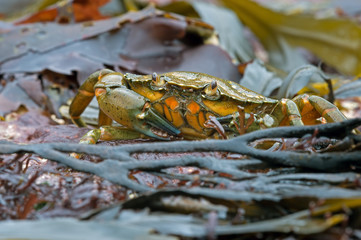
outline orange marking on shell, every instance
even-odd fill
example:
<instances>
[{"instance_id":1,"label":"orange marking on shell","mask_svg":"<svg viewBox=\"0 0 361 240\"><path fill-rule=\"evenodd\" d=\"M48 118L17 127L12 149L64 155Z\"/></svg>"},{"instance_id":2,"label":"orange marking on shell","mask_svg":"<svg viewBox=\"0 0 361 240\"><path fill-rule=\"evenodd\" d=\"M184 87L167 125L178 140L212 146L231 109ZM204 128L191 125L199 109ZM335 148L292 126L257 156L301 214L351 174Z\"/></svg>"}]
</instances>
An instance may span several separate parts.
<instances>
[{"instance_id":1,"label":"orange marking on shell","mask_svg":"<svg viewBox=\"0 0 361 240\"><path fill-rule=\"evenodd\" d=\"M184 121L182 115L177 111L171 111L170 114L171 112L172 119L171 123L176 127L180 127L180 126L184 125Z\"/></svg>"},{"instance_id":2,"label":"orange marking on shell","mask_svg":"<svg viewBox=\"0 0 361 240\"><path fill-rule=\"evenodd\" d=\"M193 115L198 113L200 110L200 106L195 102L193 101L187 105L187 108L189 112Z\"/></svg>"},{"instance_id":3,"label":"orange marking on shell","mask_svg":"<svg viewBox=\"0 0 361 240\"><path fill-rule=\"evenodd\" d=\"M204 112L203 111L199 113L198 118L199 124L202 126L204 126L204 124L206 120Z\"/></svg>"},{"instance_id":4,"label":"orange marking on shell","mask_svg":"<svg viewBox=\"0 0 361 240\"><path fill-rule=\"evenodd\" d=\"M199 124L198 119L196 115L191 115L187 114L186 117L188 124L193 128L199 132L202 132L203 129L202 128Z\"/></svg>"},{"instance_id":5,"label":"orange marking on shell","mask_svg":"<svg viewBox=\"0 0 361 240\"><path fill-rule=\"evenodd\" d=\"M225 116L231 114L232 114L237 111L237 106L240 104L235 101L231 100L225 101L216 101L205 99L202 100L202 101L205 106L211 110L209 111L211 111L221 116ZM246 109L251 111L253 109Z\"/></svg>"},{"instance_id":6,"label":"orange marking on shell","mask_svg":"<svg viewBox=\"0 0 361 240\"><path fill-rule=\"evenodd\" d=\"M139 82L129 82L130 88L133 91L147 98L152 102L156 101L160 99L164 96L165 92L166 91L157 91L153 90L146 85Z\"/></svg>"},{"instance_id":7,"label":"orange marking on shell","mask_svg":"<svg viewBox=\"0 0 361 240\"><path fill-rule=\"evenodd\" d=\"M173 97L170 97L165 100L165 104L168 105L171 110L175 110L179 105L178 101L177 101L176 97L172 96Z\"/></svg>"},{"instance_id":8,"label":"orange marking on shell","mask_svg":"<svg viewBox=\"0 0 361 240\"><path fill-rule=\"evenodd\" d=\"M95 96L97 97L102 94L107 92L106 91L106 90L102 88L96 88L95 91Z\"/></svg>"},{"instance_id":9,"label":"orange marking on shell","mask_svg":"<svg viewBox=\"0 0 361 240\"><path fill-rule=\"evenodd\" d=\"M169 110L167 106L165 104L164 106L164 114L168 121L172 122L173 120Z\"/></svg>"}]
</instances>

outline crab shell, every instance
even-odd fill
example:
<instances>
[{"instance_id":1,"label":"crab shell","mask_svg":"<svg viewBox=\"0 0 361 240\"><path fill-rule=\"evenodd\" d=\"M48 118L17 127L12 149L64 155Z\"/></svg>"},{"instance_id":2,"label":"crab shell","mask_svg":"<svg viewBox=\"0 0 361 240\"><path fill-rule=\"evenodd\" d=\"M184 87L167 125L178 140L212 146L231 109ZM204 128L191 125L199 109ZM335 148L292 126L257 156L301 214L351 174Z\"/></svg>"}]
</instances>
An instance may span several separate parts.
<instances>
[{"instance_id":1,"label":"crab shell","mask_svg":"<svg viewBox=\"0 0 361 240\"><path fill-rule=\"evenodd\" d=\"M212 116L219 117L231 115L237 112L237 107L242 106L246 113L252 113L261 115L271 113L279 102L278 100L271 99L243 87L236 83L205 74L189 72L170 72L157 76L147 75L125 74L123 80L127 87L133 91L149 99L153 108L181 131L184 137L189 139L196 138L207 138L214 131L204 127L204 123Z\"/></svg>"}]
</instances>

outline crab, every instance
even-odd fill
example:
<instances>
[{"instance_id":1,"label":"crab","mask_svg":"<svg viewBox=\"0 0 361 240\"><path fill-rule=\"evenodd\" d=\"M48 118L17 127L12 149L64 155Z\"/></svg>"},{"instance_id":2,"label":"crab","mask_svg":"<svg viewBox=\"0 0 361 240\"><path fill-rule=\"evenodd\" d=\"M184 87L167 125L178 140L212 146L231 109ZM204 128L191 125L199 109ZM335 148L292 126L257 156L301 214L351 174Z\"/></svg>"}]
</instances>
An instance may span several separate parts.
<instances>
[{"instance_id":1,"label":"crab","mask_svg":"<svg viewBox=\"0 0 361 240\"><path fill-rule=\"evenodd\" d=\"M278 100L266 97L243 87L239 84L202 73L188 72L171 72L162 74L140 75L128 73L124 74L107 69L103 69L90 75L81 86L70 106L69 113L73 122L80 127L86 126L80 116L95 95L99 105L99 129L93 129L81 139L80 143L94 144L100 140L130 139L142 136L163 140L180 139L178 138L192 139L220 138L220 134L210 122L216 123L226 136L230 136L271 127L291 125L295 126L317 124L320 118L327 122L338 122L346 119L336 106L321 97L316 96L300 95L291 100L287 99ZM113 121L118 122L121 126L111 126Z\"/></svg>"}]
</instances>

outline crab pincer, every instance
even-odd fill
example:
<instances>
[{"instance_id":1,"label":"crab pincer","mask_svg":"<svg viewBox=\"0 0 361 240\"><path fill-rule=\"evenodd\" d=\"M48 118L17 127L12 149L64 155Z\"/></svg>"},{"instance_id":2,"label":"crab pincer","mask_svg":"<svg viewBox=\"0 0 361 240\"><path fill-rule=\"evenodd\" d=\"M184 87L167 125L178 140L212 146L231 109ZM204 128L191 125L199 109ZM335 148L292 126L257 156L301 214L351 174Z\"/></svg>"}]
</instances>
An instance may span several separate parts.
<instances>
[{"instance_id":1,"label":"crab pincer","mask_svg":"<svg viewBox=\"0 0 361 240\"><path fill-rule=\"evenodd\" d=\"M180 134L180 130L178 129L166 119L154 110L151 106L149 100L139 94L124 87L119 87L112 89L107 87L103 88L100 86L96 86L95 93L101 110L110 118L131 129L133 129L145 135L156 139L165 140L169 140L171 135L172 136Z\"/></svg>"}]
</instances>

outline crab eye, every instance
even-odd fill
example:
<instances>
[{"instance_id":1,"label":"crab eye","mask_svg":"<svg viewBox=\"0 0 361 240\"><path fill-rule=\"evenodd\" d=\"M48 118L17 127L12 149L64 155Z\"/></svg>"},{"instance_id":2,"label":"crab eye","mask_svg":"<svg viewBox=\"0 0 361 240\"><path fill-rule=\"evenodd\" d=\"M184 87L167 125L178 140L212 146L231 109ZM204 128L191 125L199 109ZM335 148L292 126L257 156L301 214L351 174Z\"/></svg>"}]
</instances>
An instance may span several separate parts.
<instances>
[{"instance_id":1,"label":"crab eye","mask_svg":"<svg viewBox=\"0 0 361 240\"><path fill-rule=\"evenodd\" d=\"M165 83L164 79L158 75L156 75L158 74L154 72L152 75L152 82L154 86L160 87L164 85Z\"/></svg>"},{"instance_id":2,"label":"crab eye","mask_svg":"<svg viewBox=\"0 0 361 240\"><path fill-rule=\"evenodd\" d=\"M204 94L201 95L206 98L211 100L215 100L219 99L220 95L218 88L218 85L216 80L213 80L210 84L206 86L204 90Z\"/></svg>"},{"instance_id":3,"label":"crab eye","mask_svg":"<svg viewBox=\"0 0 361 240\"><path fill-rule=\"evenodd\" d=\"M156 72L153 72L152 77L152 81L155 82L159 79L159 77Z\"/></svg>"},{"instance_id":4,"label":"crab eye","mask_svg":"<svg viewBox=\"0 0 361 240\"><path fill-rule=\"evenodd\" d=\"M152 88L154 90L158 90L163 89L163 88L166 84L165 77L157 75L158 74L154 72L152 75L151 89Z\"/></svg>"}]
</instances>

